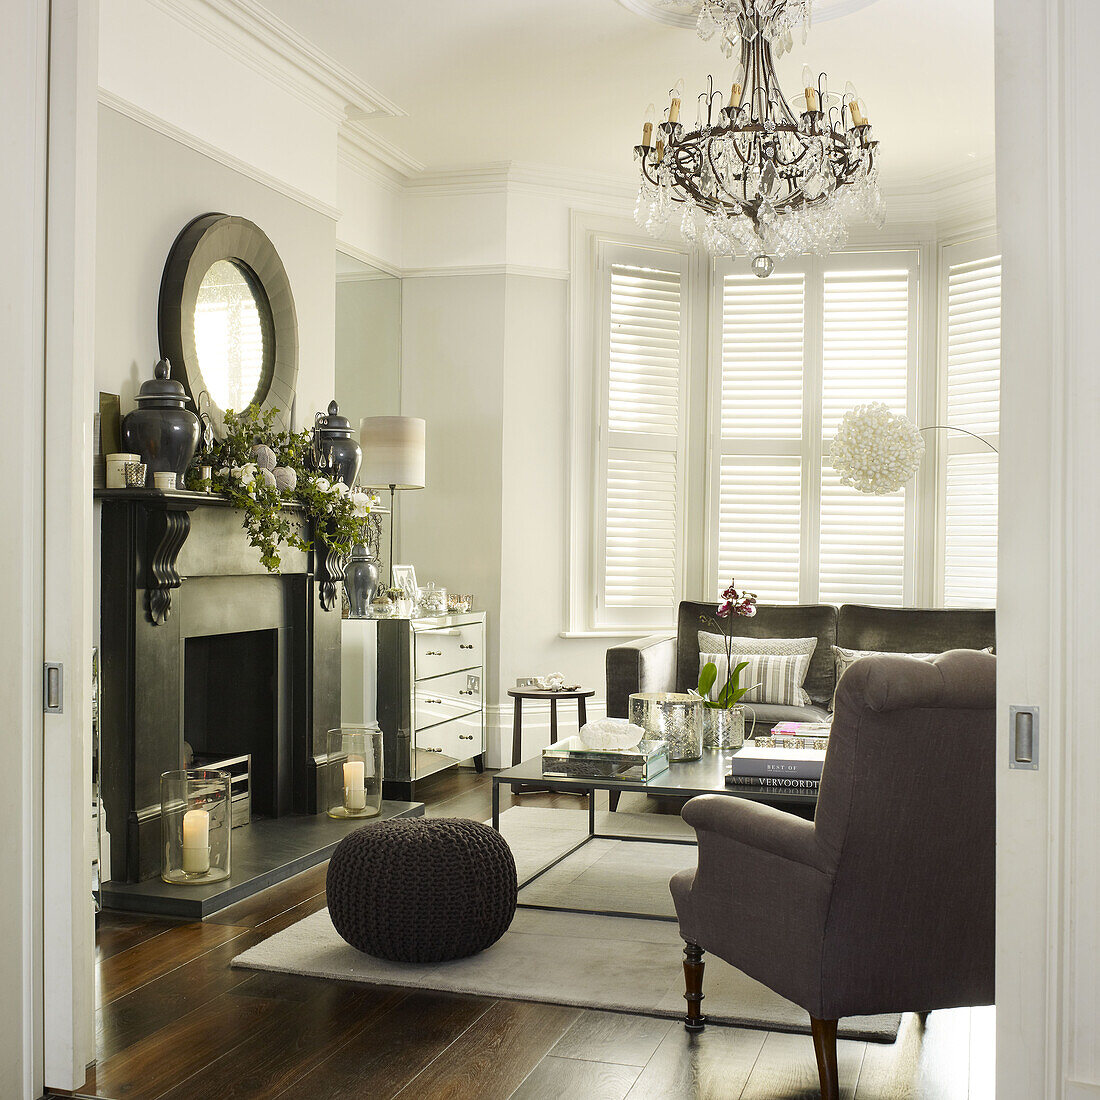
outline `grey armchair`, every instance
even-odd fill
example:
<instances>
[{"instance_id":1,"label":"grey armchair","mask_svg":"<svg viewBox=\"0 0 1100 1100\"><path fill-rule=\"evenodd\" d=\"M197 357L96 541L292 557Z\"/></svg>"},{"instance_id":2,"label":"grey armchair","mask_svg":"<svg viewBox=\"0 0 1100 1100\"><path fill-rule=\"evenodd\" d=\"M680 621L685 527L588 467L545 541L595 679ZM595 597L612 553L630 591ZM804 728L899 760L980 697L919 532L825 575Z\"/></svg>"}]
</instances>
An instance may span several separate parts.
<instances>
[{"instance_id":1,"label":"grey armchair","mask_svg":"<svg viewBox=\"0 0 1100 1100\"><path fill-rule=\"evenodd\" d=\"M814 822L810 822L753 801L712 794L688 802L682 815L699 835L698 868L677 874L670 883L685 948L687 1028L698 1031L706 1022L701 1010L704 951L710 951L808 1011L825 1100L838 1097L836 1030L839 1017L989 1004L994 998L995 720L995 656L956 649L930 662L899 656L868 657L856 663L842 678Z\"/></svg>"}]
</instances>

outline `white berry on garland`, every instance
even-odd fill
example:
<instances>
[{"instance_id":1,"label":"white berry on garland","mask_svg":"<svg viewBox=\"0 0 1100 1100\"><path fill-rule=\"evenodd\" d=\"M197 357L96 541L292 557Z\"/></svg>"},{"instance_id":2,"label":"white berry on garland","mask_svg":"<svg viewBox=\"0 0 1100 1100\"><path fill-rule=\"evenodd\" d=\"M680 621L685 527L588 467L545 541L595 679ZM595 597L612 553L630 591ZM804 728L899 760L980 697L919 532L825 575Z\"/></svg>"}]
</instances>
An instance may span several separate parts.
<instances>
[{"instance_id":1,"label":"white berry on garland","mask_svg":"<svg viewBox=\"0 0 1100 1100\"><path fill-rule=\"evenodd\" d=\"M883 495L897 491L913 477L925 452L925 443L919 431L909 418L891 411L888 406L879 401L855 407L844 414L830 448L830 460L842 483L866 494Z\"/></svg>"}]
</instances>

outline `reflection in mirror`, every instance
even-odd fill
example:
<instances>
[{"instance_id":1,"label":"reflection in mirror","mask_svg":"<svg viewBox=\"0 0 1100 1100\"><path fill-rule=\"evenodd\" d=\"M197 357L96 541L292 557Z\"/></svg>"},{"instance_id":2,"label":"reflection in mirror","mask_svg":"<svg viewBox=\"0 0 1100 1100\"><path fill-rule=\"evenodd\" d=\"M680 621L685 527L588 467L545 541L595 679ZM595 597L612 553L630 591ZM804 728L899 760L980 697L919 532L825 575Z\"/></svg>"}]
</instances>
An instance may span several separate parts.
<instances>
[{"instance_id":1,"label":"reflection in mirror","mask_svg":"<svg viewBox=\"0 0 1100 1100\"><path fill-rule=\"evenodd\" d=\"M357 437L361 417L401 414L401 279L338 251L336 257L336 332L335 393L342 414L347 416ZM386 559L389 536L389 516L383 514L380 535L376 547L382 559ZM381 560L382 576L388 576L388 560Z\"/></svg>"},{"instance_id":2,"label":"reflection in mirror","mask_svg":"<svg viewBox=\"0 0 1100 1100\"><path fill-rule=\"evenodd\" d=\"M265 396L258 393L264 373L265 345L256 292L240 266L229 260L219 260L209 268L202 280L195 309L195 341L199 367L205 385L214 403L221 409L243 410L256 399Z\"/></svg>"}]
</instances>

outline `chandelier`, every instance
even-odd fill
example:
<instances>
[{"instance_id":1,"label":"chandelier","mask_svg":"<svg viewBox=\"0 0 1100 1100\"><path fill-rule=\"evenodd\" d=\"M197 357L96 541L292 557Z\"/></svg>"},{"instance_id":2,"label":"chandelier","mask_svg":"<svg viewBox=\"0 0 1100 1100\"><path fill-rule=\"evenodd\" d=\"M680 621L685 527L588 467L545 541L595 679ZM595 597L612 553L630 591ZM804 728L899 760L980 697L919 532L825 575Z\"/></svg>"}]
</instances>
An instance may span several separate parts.
<instances>
[{"instance_id":1,"label":"chandelier","mask_svg":"<svg viewBox=\"0 0 1100 1100\"><path fill-rule=\"evenodd\" d=\"M654 235L661 234L681 204L680 231L686 242L701 241L714 256L750 256L754 273L763 278L772 273L775 261L808 252L823 255L844 246L850 221L863 217L879 229L885 222L885 202L877 183L877 148L863 103L849 82L842 97L829 92L824 73L814 79L808 66L803 69L804 100L801 111L793 109L780 90L773 63L773 40L785 51L790 33L788 19L809 11L810 0L706 0L700 19L710 10L726 12L734 23L721 25L724 44L740 49L727 101L709 76L707 90L699 94L695 126L689 129L680 120L684 82L672 89L670 105L658 125L652 103L647 111L641 144L634 148L642 176L635 212L636 221Z\"/></svg>"},{"instance_id":2,"label":"chandelier","mask_svg":"<svg viewBox=\"0 0 1100 1100\"><path fill-rule=\"evenodd\" d=\"M735 0L701 0L698 13L697 32L704 41L709 41L717 32L725 55L730 58L737 51L740 39L751 37L755 27L776 46L780 56L793 47L793 30L800 25L803 45L811 27L813 0Z\"/></svg>"}]
</instances>

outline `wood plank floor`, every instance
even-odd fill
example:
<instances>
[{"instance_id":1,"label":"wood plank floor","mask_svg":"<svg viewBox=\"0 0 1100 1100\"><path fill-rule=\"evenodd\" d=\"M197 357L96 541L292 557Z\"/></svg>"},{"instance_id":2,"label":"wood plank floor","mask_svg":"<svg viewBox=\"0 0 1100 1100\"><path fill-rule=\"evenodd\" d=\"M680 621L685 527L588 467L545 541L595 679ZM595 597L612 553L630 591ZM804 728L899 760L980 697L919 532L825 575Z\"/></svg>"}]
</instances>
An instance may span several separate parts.
<instances>
[{"instance_id":1,"label":"wood plank floor","mask_svg":"<svg viewBox=\"0 0 1100 1100\"><path fill-rule=\"evenodd\" d=\"M231 969L228 963L240 952L324 906L325 869L322 865L197 924L104 912L97 933L97 1064L77 1096L129 1100L274 1100L401 1097L406 1100L573 1100L704 1100L803 1100L819 1095L812 1045L809 1037L715 1026L692 1037L676 1022L557 1006L363 985ZM895 1044L840 1042L840 1076L844 1100L990 1100L993 1096L993 1010L935 1012L924 1022L907 1015ZM491 776L464 769L444 774L424 795L429 815L486 819L490 813ZM585 801L569 794L531 793L511 798L511 804L582 808ZM677 807L628 794L621 810L674 813Z\"/></svg>"}]
</instances>

